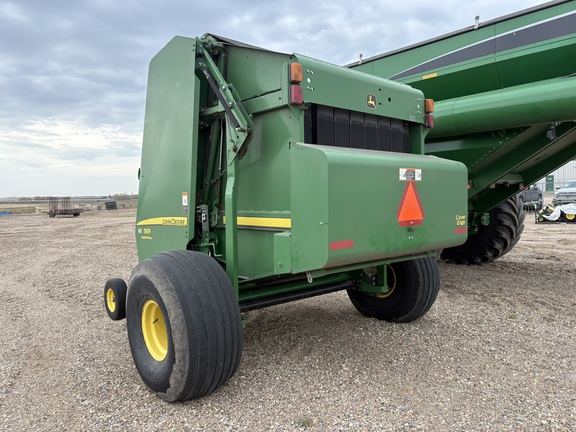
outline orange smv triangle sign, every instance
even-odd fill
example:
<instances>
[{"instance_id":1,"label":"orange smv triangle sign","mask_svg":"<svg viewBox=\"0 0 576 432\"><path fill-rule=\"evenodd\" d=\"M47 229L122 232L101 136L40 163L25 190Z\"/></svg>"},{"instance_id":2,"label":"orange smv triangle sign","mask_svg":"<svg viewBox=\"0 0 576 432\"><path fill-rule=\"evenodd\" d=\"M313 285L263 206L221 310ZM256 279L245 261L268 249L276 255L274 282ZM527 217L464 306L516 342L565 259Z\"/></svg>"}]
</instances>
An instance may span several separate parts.
<instances>
[{"instance_id":1,"label":"orange smv triangle sign","mask_svg":"<svg viewBox=\"0 0 576 432\"><path fill-rule=\"evenodd\" d=\"M397 218L398 222L401 227L421 225L423 223L424 213L419 195L414 181L408 181L405 188L397 213Z\"/></svg>"}]
</instances>

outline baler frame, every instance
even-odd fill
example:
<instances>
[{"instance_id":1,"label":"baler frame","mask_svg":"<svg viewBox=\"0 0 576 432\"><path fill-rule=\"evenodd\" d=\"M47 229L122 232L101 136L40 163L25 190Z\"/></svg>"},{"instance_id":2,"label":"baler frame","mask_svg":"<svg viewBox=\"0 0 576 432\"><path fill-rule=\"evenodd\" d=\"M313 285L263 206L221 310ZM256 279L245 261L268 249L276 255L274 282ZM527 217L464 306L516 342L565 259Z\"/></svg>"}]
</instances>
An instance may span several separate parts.
<instances>
[{"instance_id":1,"label":"baler frame","mask_svg":"<svg viewBox=\"0 0 576 432\"><path fill-rule=\"evenodd\" d=\"M426 314L436 299L440 284L435 250L460 244L466 240L466 172L464 164L424 155L424 138L429 130L432 106L418 90L300 55L271 52L211 35L193 39L174 37L150 63L136 233L139 261L128 284L116 278L106 282L104 300L109 317L116 320L126 318L132 355L142 379L150 389L167 401L184 400L207 395L231 377L238 367L242 349L242 321L239 313L345 289L354 307L364 315L395 322L410 322ZM450 192L439 198L434 195L440 186Z\"/></svg>"}]
</instances>

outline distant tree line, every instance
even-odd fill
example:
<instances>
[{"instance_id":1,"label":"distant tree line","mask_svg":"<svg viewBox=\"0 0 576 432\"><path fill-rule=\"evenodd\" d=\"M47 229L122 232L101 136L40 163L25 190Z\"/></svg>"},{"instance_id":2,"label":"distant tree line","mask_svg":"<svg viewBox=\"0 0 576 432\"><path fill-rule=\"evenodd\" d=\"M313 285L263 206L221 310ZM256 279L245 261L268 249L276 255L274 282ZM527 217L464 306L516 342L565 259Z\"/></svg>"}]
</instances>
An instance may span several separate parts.
<instances>
[{"instance_id":1,"label":"distant tree line","mask_svg":"<svg viewBox=\"0 0 576 432\"><path fill-rule=\"evenodd\" d=\"M47 200L50 198L47 196L37 196L33 197L22 197L18 198L18 201L24 202L29 201L38 201Z\"/></svg>"},{"instance_id":2,"label":"distant tree line","mask_svg":"<svg viewBox=\"0 0 576 432\"><path fill-rule=\"evenodd\" d=\"M133 200L138 199L138 194L128 194L122 193L124 194L117 194L109 195L109 198L117 201L128 200Z\"/></svg>"},{"instance_id":3,"label":"distant tree line","mask_svg":"<svg viewBox=\"0 0 576 432\"><path fill-rule=\"evenodd\" d=\"M122 193L120 194L112 194L108 196L109 199L118 201L127 200L138 200L138 194L130 194ZM21 202L40 201L45 201L49 200L49 196L36 196L34 197L21 197L17 200ZM100 198L106 198L104 197L97 197Z\"/></svg>"}]
</instances>

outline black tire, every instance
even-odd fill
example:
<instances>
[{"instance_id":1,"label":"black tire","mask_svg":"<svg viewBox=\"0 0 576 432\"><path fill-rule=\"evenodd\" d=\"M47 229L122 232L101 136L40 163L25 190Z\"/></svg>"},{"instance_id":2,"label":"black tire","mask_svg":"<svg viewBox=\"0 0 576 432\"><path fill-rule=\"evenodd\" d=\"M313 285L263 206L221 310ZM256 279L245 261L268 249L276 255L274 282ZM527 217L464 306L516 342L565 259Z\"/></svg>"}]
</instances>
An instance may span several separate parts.
<instances>
[{"instance_id":1,"label":"black tire","mask_svg":"<svg viewBox=\"0 0 576 432\"><path fill-rule=\"evenodd\" d=\"M104 305L107 313L110 318L115 321L124 319L126 316L126 311L125 307L126 303L127 287L125 281L119 278L108 279L105 285L104 292Z\"/></svg>"},{"instance_id":2,"label":"black tire","mask_svg":"<svg viewBox=\"0 0 576 432\"><path fill-rule=\"evenodd\" d=\"M134 362L144 383L161 398L170 402L197 398L211 393L233 376L239 365L243 348L241 315L236 294L225 272L214 259L202 253L189 251L171 251L158 254L138 264L133 272L128 291L127 306L127 325L129 341Z\"/></svg>"},{"instance_id":3,"label":"black tire","mask_svg":"<svg viewBox=\"0 0 576 432\"><path fill-rule=\"evenodd\" d=\"M458 264L482 264L500 258L510 251L518 242L524 229L524 225L525 215L521 201L514 198L505 201L490 211L490 221L489 225L479 227L478 233L469 236L466 242L462 245L455 247L443 249L441 259Z\"/></svg>"},{"instance_id":4,"label":"black tire","mask_svg":"<svg viewBox=\"0 0 576 432\"><path fill-rule=\"evenodd\" d=\"M351 288L347 292L351 301L358 311L367 316L391 322L403 323L413 321L423 316L430 308L436 300L440 287L440 280L438 264L435 258L422 258L420 259L398 262L390 264L387 271L388 285L392 291L382 297L374 296Z\"/></svg>"}]
</instances>

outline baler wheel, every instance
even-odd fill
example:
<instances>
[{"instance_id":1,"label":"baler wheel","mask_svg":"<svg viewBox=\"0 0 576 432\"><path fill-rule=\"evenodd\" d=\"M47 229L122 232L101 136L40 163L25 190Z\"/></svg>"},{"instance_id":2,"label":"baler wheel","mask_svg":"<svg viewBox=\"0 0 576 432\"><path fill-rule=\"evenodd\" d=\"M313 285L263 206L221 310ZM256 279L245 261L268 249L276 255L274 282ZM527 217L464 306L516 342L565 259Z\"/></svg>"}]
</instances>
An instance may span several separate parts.
<instances>
[{"instance_id":1,"label":"baler wheel","mask_svg":"<svg viewBox=\"0 0 576 432\"><path fill-rule=\"evenodd\" d=\"M125 281L119 278L108 279L105 285L104 292L104 305L109 317L113 320L123 320L126 316L125 308L127 288Z\"/></svg>"},{"instance_id":2,"label":"baler wheel","mask_svg":"<svg viewBox=\"0 0 576 432\"><path fill-rule=\"evenodd\" d=\"M134 269L128 291L127 304L127 324L129 341L133 358L139 373L145 384L161 398L170 402L197 398L211 393L233 376L239 366L242 350L242 325L238 300L234 290L225 272L213 258L203 253L188 251L168 251L156 255L139 263Z\"/></svg>"},{"instance_id":3,"label":"baler wheel","mask_svg":"<svg viewBox=\"0 0 576 432\"><path fill-rule=\"evenodd\" d=\"M347 291L351 301L358 311L367 316L387 321L400 323L413 321L423 316L430 308L436 299L440 288L440 280L438 264L436 259L428 258L398 262L389 265L387 273L390 292L381 296L377 296L352 289Z\"/></svg>"},{"instance_id":4,"label":"baler wheel","mask_svg":"<svg viewBox=\"0 0 576 432\"><path fill-rule=\"evenodd\" d=\"M466 242L460 246L444 249L441 255L441 259L458 264L482 264L496 259L501 257L510 251L519 241L524 228L525 215L521 202L514 197L505 201L490 211L490 221L489 225L480 227L478 233L469 236Z\"/></svg>"}]
</instances>

